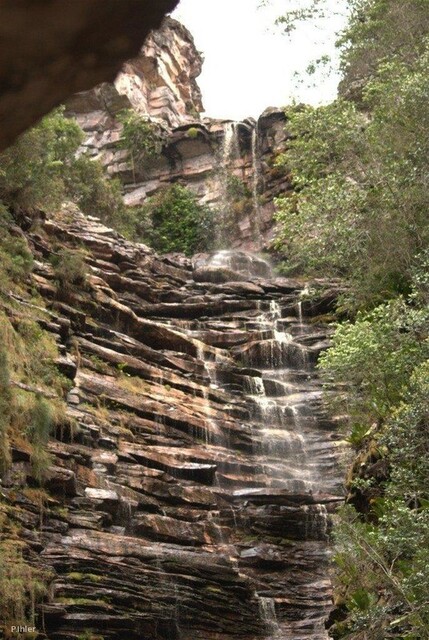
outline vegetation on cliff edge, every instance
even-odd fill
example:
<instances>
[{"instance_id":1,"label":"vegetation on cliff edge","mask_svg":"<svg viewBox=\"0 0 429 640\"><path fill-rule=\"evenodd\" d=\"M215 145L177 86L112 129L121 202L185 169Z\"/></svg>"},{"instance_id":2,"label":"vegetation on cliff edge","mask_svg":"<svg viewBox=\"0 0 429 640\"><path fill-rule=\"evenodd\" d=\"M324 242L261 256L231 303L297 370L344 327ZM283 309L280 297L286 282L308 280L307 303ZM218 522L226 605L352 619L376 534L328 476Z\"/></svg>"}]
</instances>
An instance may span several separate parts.
<instances>
[{"instance_id":1,"label":"vegetation on cliff edge","mask_svg":"<svg viewBox=\"0 0 429 640\"><path fill-rule=\"evenodd\" d=\"M341 277L349 284L348 293L340 302L341 310L349 315L349 320L338 325L331 347L319 362L332 412L344 416L348 439L357 454L348 478L349 500L335 527L337 574L336 608L331 633L335 638L417 640L429 638L429 392L428 388L429 338L429 224L428 220L429 192L427 161L429 150L427 97L429 93L429 4L421 0L349 0L350 21L341 38L343 79L340 85L340 97L331 104L319 107L296 106L287 110L288 130L292 136L290 148L278 161L291 175L296 189L277 200L279 231L276 241L289 272ZM291 12L286 21L314 16L324 5L324 0L314 0L305 11Z\"/></svg>"}]
</instances>

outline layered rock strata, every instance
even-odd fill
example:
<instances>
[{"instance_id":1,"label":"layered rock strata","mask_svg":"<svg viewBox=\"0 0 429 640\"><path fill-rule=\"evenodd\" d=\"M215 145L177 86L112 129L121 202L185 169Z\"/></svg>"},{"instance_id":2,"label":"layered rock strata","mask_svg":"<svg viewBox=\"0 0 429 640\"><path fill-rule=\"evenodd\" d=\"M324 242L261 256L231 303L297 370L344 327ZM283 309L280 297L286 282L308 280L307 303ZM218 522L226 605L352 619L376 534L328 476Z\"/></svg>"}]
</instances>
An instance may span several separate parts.
<instances>
[{"instance_id":1,"label":"layered rock strata","mask_svg":"<svg viewBox=\"0 0 429 640\"><path fill-rule=\"evenodd\" d=\"M138 206L169 184L179 182L192 190L203 204L207 204L215 210L219 218L218 224L225 228L229 246L247 250L258 249L269 244L273 231L273 198L291 187L287 175L275 166L276 157L287 148L288 135L285 129L286 117L282 109L268 108L257 121L251 118L241 122L225 121L201 117L203 106L197 80L202 68L203 60L189 31L175 19L167 18L159 31L153 32L137 57L126 64L113 84L105 83L88 92L78 94L67 102L67 113L75 118L86 134L86 139L82 150L101 161L110 176L119 177L124 187L126 205ZM123 130L117 114L126 109L131 109L157 124L163 131L165 137L161 153L156 157L150 157L144 167L137 167L130 160L126 151L118 145Z\"/></svg>"},{"instance_id":2,"label":"layered rock strata","mask_svg":"<svg viewBox=\"0 0 429 640\"><path fill-rule=\"evenodd\" d=\"M328 345L329 331L313 316L329 309L330 299L301 300L302 283L272 276L268 263L244 252L226 252L187 259L180 255L161 257L145 246L133 244L70 206L28 235L36 260L34 283L47 301L50 318L41 320L44 328L53 331L63 356L58 364L73 383L67 399L70 423L59 429L48 445L53 461L45 488L51 494L42 511L24 489L30 475L29 455L15 447L13 468L3 487L4 498L18 515L27 544L53 572L49 601L43 607L44 626L49 640L74 640L92 633L107 639L214 640L272 638L327 640L324 624L331 607L328 539L331 515L342 498L337 462L340 450L336 428L321 409L321 389L313 369L319 352ZM66 299L59 299L48 259L56 244L86 249L89 274L84 288L70 290Z\"/></svg>"},{"instance_id":3,"label":"layered rock strata","mask_svg":"<svg viewBox=\"0 0 429 640\"><path fill-rule=\"evenodd\" d=\"M195 45L192 35L181 23L167 16L164 20L160 29L152 31L136 57L126 62L112 83L105 83L97 86L92 90L74 95L67 103L69 112L75 115L84 130L93 131L95 126L102 126L106 131L114 123L113 118L120 109L131 108L141 114L161 121L171 129L188 122L194 122L203 110L201 92L196 80L201 72L203 60Z\"/></svg>"}]
</instances>

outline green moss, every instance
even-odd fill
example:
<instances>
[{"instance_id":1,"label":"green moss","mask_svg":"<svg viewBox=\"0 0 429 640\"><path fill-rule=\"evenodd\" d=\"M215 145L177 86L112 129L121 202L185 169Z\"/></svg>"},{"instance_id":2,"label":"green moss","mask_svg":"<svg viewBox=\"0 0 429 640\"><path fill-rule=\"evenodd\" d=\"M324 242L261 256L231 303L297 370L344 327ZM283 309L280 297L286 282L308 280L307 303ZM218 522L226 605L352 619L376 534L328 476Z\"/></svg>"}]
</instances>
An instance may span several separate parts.
<instances>
[{"instance_id":1,"label":"green moss","mask_svg":"<svg viewBox=\"0 0 429 640\"><path fill-rule=\"evenodd\" d=\"M187 137L191 139L197 139L200 132L200 131L198 128L194 127L190 127L186 132Z\"/></svg>"},{"instance_id":2,"label":"green moss","mask_svg":"<svg viewBox=\"0 0 429 640\"><path fill-rule=\"evenodd\" d=\"M92 630L86 630L80 635L79 635L77 640L104 640L104 636L99 635L92 632Z\"/></svg>"},{"instance_id":3,"label":"green moss","mask_svg":"<svg viewBox=\"0 0 429 640\"><path fill-rule=\"evenodd\" d=\"M51 578L50 574L31 565L24 556L26 549L25 544L17 538L12 526L6 515L2 513L0 520L0 535L7 535L7 539L0 540L0 616L1 622L7 629L19 619L20 624L27 624L34 627L35 621L34 604L40 602L47 593L47 585Z\"/></svg>"},{"instance_id":4,"label":"green moss","mask_svg":"<svg viewBox=\"0 0 429 640\"><path fill-rule=\"evenodd\" d=\"M97 607L106 608L110 606L108 602L104 600L99 599L79 598L73 598L61 597L56 599L56 601L67 606Z\"/></svg>"},{"instance_id":5,"label":"green moss","mask_svg":"<svg viewBox=\"0 0 429 640\"><path fill-rule=\"evenodd\" d=\"M103 577L99 575L90 573L70 572L72 573L67 574L67 578L75 582L80 582L89 581L95 583L101 582L103 579Z\"/></svg>"},{"instance_id":6,"label":"green moss","mask_svg":"<svg viewBox=\"0 0 429 640\"><path fill-rule=\"evenodd\" d=\"M205 590L211 593L217 594L221 594L224 593L222 589L221 588L210 585L205 586Z\"/></svg>"}]
</instances>

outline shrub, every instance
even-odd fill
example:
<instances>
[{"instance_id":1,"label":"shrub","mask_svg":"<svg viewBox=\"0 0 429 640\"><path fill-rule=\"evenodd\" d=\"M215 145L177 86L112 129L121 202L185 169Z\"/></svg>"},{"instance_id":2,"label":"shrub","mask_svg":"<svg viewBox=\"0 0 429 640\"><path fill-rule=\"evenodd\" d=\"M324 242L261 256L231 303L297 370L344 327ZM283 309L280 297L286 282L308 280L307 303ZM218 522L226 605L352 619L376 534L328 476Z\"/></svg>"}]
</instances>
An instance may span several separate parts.
<instances>
[{"instance_id":1,"label":"shrub","mask_svg":"<svg viewBox=\"0 0 429 640\"><path fill-rule=\"evenodd\" d=\"M198 128L194 127L190 127L186 132L187 137L191 139L197 139L200 132L200 131Z\"/></svg>"},{"instance_id":2,"label":"shrub","mask_svg":"<svg viewBox=\"0 0 429 640\"><path fill-rule=\"evenodd\" d=\"M67 191L67 197L77 204L83 213L99 217L105 223L121 230L121 226L126 224L126 208L123 202L120 182L116 179L107 178L100 162L86 155L82 155L71 164L65 176Z\"/></svg>"},{"instance_id":3,"label":"shrub","mask_svg":"<svg viewBox=\"0 0 429 640\"><path fill-rule=\"evenodd\" d=\"M0 342L0 475L3 475L10 465L11 460L9 448L9 430L11 415L11 402L12 398L11 394L10 383L9 370L6 351L3 344Z\"/></svg>"},{"instance_id":4,"label":"shrub","mask_svg":"<svg viewBox=\"0 0 429 640\"><path fill-rule=\"evenodd\" d=\"M24 557L23 543L15 538L10 539L10 533L7 538L0 541L0 617L5 637L10 637L10 631L11 625L26 625L35 626L35 605L47 594L47 584L50 578L48 573L30 564ZM5 520L4 515L0 533L4 533L4 524Z\"/></svg>"},{"instance_id":5,"label":"shrub","mask_svg":"<svg viewBox=\"0 0 429 640\"><path fill-rule=\"evenodd\" d=\"M57 255L53 257L54 270L55 276L58 282L59 292L66 295L74 286L84 286L87 275L87 266L85 262L85 254L81 250L61 249Z\"/></svg>"},{"instance_id":6,"label":"shrub","mask_svg":"<svg viewBox=\"0 0 429 640\"><path fill-rule=\"evenodd\" d=\"M160 126L132 110L124 110L118 114L118 119L122 124L123 128L120 146L129 151L134 168L139 171L144 171L149 161L161 153L163 141L165 136Z\"/></svg>"},{"instance_id":7,"label":"shrub","mask_svg":"<svg viewBox=\"0 0 429 640\"><path fill-rule=\"evenodd\" d=\"M428 150L426 133L429 125L426 107L429 78L427 71L429 56L428 50L413 68L396 61L386 62L365 87L365 96L370 115L361 112L353 103L339 99L329 105L316 108L308 107L289 112L288 131L292 137L288 151L279 159L279 163L291 174L294 190L276 200L278 228L277 245L296 272L345 277L350 283L349 307L360 308L375 305L384 299L408 291L413 263L417 254L429 244L427 217L428 199L426 161Z\"/></svg>"},{"instance_id":8,"label":"shrub","mask_svg":"<svg viewBox=\"0 0 429 640\"><path fill-rule=\"evenodd\" d=\"M227 177L227 197L233 200L237 200L248 199L252 198L252 192L243 180L233 174L229 174Z\"/></svg>"},{"instance_id":9,"label":"shrub","mask_svg":"<svg viewBox=\"0 0 429 640\"><path fill-rule=\"evenodd\" d=\"M12 235L12 219L5 206L0 203L0 293L23 283L29 275L32 269L33 263L33 258L24 239L19 235Z\"/></svg>"},{"instance_id":10,"label":"shrub","mask_svg":"<svg viewBox=\"0 0 429 640\"><path fill-rule=\"evenodd\" d=\"M349 415L353 423L370 425L372 421L383 420L401 400L407 388L409 377L416 366L429 357L429 344L421 340L421 335L429 321L427 309L417 310L407 305L402 298L378 307L368 314L359 313L355 322L346 322L337 326L331 348L320 356L319 367L326 382L342 385L335 392L332 399L336 406Z\"/></svg>"},{"instance_id":11,"label":"shrub","mask_svg":"<svg viewBox=\"0 0 429 640\"><path fill-rule=\"evenodd\" d=\"M9 442L17 442L26 448L32 458L33 475L39 482L42 478L50 462L46 449L51 426L65 421L65 411L62 396L65 390L65 378L59 373L54 361L59 353L53 336L44 330L31 318L21 318L12 325L8 317L3 312L0 316L0 473L5 473L10 463ZM58 398L48 400L41 395L45 392L57 391ZM35 390L35 393L19 388L11 383L18 383Z\"/></svg>"},{"instance_id":12,"label":"shrub","mask_svg":"<svg viewBox=\"0 0 429 640\"><path fill-rule=\"evenodd\" d=\"M59 108L40 121L40 123L20 136L14 145L0 155L0 200L15 211L32 210L39 207L44 208L54 208L60 205L64 198L65 194L64 174L72 161L83 137L82 132L77 123L63 116L64 108Z\"/></svg>"},{"instance_id":13,"label":"shrub","mask_svg":"<svg viewBox=\"0 0 429 640\"><path fill-rule=\"evenodd\" d=\"M155 249L163 253L178 251L191 255L199 251L207 250L212 244L214 227L213 214L209 207L199 204L195 195L183 186L176 184L163 190L151 198L147 204L141 207L140 215L150 220L151 228L147 230L149 243Z\"/></svg>"},{"instance_id":14,"label":"shrub","mask_svg":"<svg viewBox=\"0 0 429 640\"><path fill-rule=\"evenodd\" d=\"M0 225L4 227L7 214L6 206L17 215L22 211L31 212L39 208L47 210L54 209L67 199L77 204L84 213L98 216L107 224L130 236L134 235L135 223L132 210L123 204L121 183L117 179L108 179L100 162L85 155L76 155L83 138L83 134L76 122L63 116L64 109L60 108L44 118L40 123L21 136L15 144L0 156L0 202L5 204L0 210ZM23 241L18 238L13 238L9 235L1 243L9 242L15 263L20 262L23 255ZM130 115L128 136L133 139L136 147L140 144L137 126ZM145 149L145 157L155 152L155 147L147 143ZM14 262L9 258L9 270L14 266Z\"/></svg>"},{"instance_id":15,"label":"shrub","mask_svg":"<svg viewBox=\"0 0 429 640\"><path fill-rule=\"evenodd\" d=\"M31 460L32 466L32 475L38 482L42 482L51 463L51 460L46 448L54 423L54 410L52 404L42 397L36 396L32 404L29 423L26 434L32 446Z\"/></svg>"}]
</instances>

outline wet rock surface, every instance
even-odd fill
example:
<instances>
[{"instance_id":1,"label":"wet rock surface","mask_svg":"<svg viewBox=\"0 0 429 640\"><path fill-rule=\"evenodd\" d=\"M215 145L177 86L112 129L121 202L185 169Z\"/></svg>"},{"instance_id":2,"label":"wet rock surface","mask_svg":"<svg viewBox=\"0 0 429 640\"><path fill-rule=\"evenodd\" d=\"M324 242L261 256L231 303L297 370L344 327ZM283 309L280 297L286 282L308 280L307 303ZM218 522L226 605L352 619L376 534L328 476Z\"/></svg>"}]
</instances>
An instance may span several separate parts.
<instances>
[{"instance_id":1,"label":"wet rock surface","mask_svg":"<svg viewBox=\"0 0 429 640\"><path fill-rule=\"evenodd\" d=\"M272 638L326 640L324 623L330 611L329 548L330 515L342 499L339 435L321 407L321 388L313 369L318 350L325 347L330 332L314 318L309 322L300 303L301 283L273 277L267 264L259 258L242 254L208 256L192 261L178 256L160 257L143 245L133 244L71 208L48 220L30 238L36 256L36 283L43 293L55 291L54 275L47 261L55 242L86 249L89 274L84 290L71 290L66 300L48 299L51 318L47 326L56 335L73 381L67 409L75 427L56 434L49 446L53 461L46 487L51 496L41 519L31 499L19 500L23 488L13 479L2 488L7 500L22 512L23 529L45 565L54 571L50 602L43 605L46 634L50 640L76 640L89 629L107 639L212 640ZM238 273L240 278L217 283L200 277L206 267ZM16 471L30 463L15 451ZM169 292L180 295L180 302L169 302Z\"/></svg>"}]
</instances>

